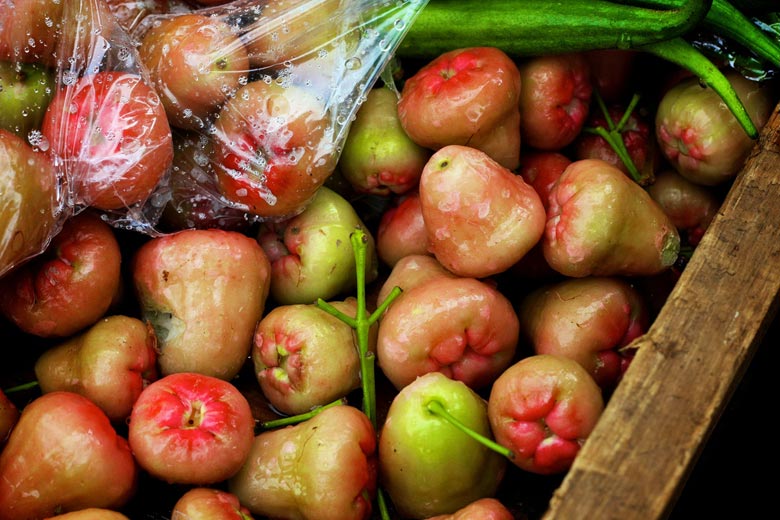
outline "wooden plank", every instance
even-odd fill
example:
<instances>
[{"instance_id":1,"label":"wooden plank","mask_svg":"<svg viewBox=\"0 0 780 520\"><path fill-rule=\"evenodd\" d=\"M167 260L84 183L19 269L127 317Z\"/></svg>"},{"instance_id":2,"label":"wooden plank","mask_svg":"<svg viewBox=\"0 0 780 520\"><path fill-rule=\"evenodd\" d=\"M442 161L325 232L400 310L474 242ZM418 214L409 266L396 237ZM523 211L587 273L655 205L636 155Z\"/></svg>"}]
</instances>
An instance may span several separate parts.
<instances>
[{"instance_id":1,"label":"wooden plank","mask_svg":"<svg viewBox=\"0 0 780 520\"><path fill-rule=\"evenodd\" d=\"M774 112L729 193L721 209L649 331L634 344L640 349L592 434L550 502L544 519L649 520L668 516L700 452L777 312L780 284L780 105Z\"/></svg>"}]
</instances>

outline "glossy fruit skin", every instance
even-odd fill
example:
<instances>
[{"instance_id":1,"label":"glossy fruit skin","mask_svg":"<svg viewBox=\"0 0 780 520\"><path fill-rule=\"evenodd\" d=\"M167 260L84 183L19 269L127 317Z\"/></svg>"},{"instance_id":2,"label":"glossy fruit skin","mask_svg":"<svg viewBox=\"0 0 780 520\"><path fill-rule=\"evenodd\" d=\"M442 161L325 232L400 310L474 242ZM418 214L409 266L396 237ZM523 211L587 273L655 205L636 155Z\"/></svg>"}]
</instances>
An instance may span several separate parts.
<instances>
[{"instance_id":1,"label":"glossy fruit skin","mask_svg":"<svg viewBox=\"0 0 780 520\"><path fill-rule=\"evenodd\" d=\"M8 130L0 129L0 169L3 173L0 177L0 277L22 262L43 251L58 229L62 204L58 197L56 190L57 178L52 161L44 154L35 152L29 144Z\"/></svg>"},{"instance_id":2,"label":"glossy fruit skin","mask_svg":"<svg viewBox=\"0 0 780 520\"><path fill-rule=\"evenodd\" d=\"M228 380L237 375L249 355L255 328L263 313L270 288L271 270L268 258L255 240L238 232L215 229L190 229L154 238L145 243L134 253L131 267L133 284L144 319L150 321L155 328L160 350L158 361L162 375L184 372L196 372Z\"/></svg>"},{"instance_id":3,"label":"glossy fruit skin","mask_svg":"<svg viewBox=\"0 0 780 520\"><path fill-rule=\"evenodd\" d=\"M0 2L0 59L18 62L31 63L40 62L51 66L55 65L54 53L58 39L58 28L62 21L64 3L56 0L15 0Z\"/></svg>"},{"instance_id":4,"label":"glossy fruit skin","mask_svg":"<svg viewBox=\"0 0 780 520\"><path fill-rule=\"evenodd\" d=\"M506 459L465 434L444 419L428 411L427 405L431 400L441 403L450 414L480 434L492 439L485 401L463 383L453 380L438 372L433 372L420 377L400 391L393 400L379 438L380 483L390 497L395 508L403 518L425 518L441 514L450 514L478 499L494 496L506 470Z\"/></svg>"},{"instance_id":5,"label":"glossy fruit skin","mask_svg":"<svg viewBox=\"0 0 780 520\"><path fill-rule=\"evenodd\" d=\"M184 493L174 506L172 513L171 520L252 520L252 516L249 510L241 505L236 496L223 490L203 487L195 487Z\"/></svg>"},{"instance_id":6,"label":"glossy fruit skin","mask_svg":"<svg viewBox=\"0 0 780 520\"><path fill-rule=\"evenodd\" d=\"M520 75L516 65L502 50L492 47L475 47L449 51L434 59L405 81L398 107L399 118L404 129L412 140L424 147L436 150L448 145L462 145L480 149L507 169L515 169L519 162L521 136L519 103L521 87Z\"/></svg>"},{"instance_id":7,"label":"glossy fruit skin","mask_svg":"<svg viewBox=\"0 0 780 520\"><path fill-rule=\"evenodd\" d=\"M494 383L488 399L488 411L491 427L497 442L513 451L515 456L510 460L520 468L533 473L545 475L565 472L571 465L583 443L593 429L603 410L602 391L581 365L575 361L564 357L547 355L535 355L524 358L504 371Z\"/></svg>"},{"instance_id":8,"label":"glossy fruit skin","mask_svg":"<svg viewBox=\"0 0 780 520\"><path fill-rule=\"evenodd\" d=\"M349 406L333 406L322 411L310 419L292 426L260 433L256 437L250 453L242 469L228 481L228 488L253 514L274 518L286 518L330 520L364 520L370 518L377 483L376 452L376 433L367 416L356 408Z\"/></svg>"},{"instance_id":9,"label":"glossy fruit skin","mask_svg":"<svg viewBox=\"0 0 780 520\"><path fill-rule=\"evenodd\" d=\"M546 211L549 205L549 194L563 172L572 161L569 157L560 152L554 151L549 151L531 150L522 156L519 172L523 179L536 190Z\"/></svg>"},{"instance_id":10,"label":"glossy fruit skin","mask_svg":"<svg viewBox=\"0 0 780 520\"><path fill-rule=\"evenodd\" d=\"M129 520L129 518L123 514L110 509L98 508L88 508L80 510L49 517L45 520Z\"/></svg>"},{"instance_id":11,"label":"glossy fruit skin","mask_svg":"<svg viewBox=\"0 0 780 520\"><path fill-rule=\"evenodd\" d=\"M502 272L522 258L542 237L545 224L545 210L538 193L519 176L494 161L486 154L474 148L456 145L449 145L437 151L427 163L421 177L419 190L423 217L431 250L439 261L449 270L460 276L482 278Z\"/></svg>"},{"instance_id":12,"label":"glossy fruit skin","mask_svg":"<svg viewBox=\"0 0 780 520\"><path fill-rule=\"evenodd\" d=\"M105 210L119 210L145 202L162 180L172 161L173 156L172 135L165 111L158 95L137 73L106 71L84 76L74 83L63 87L55 93L44 117L41 130L49 143L51 152L64 161L64 167L72 186L75 203Z\"/></svg>"},{"instance_id":13,"label":"glossy fruit skin","mask_svg":"<svg viewBox=\"0 0 780 520\"><path fill-rule=\"evenodd\" d=\"M53 70L39 63L33 63L29 64L0 60L0 106L2 110L0 117L0 127L11 131L26 141L31 131L39 130L44 115L55 88L55 82Z\"/></svg>"},{"instance_id":14,"label":"glossy fruit skin","mask_svg":"<svg viewBox=\"0 0 780 520\"><path fill-rule=\"evenodd\" d=\"M564 172L551 192L545 232L542 243L544 256L551 267L561 274L572 277L625 275L629 276L652 275L669 268L676 261L680 242L679 233L667 216L645 190L612 165L597 159L586 159L573 162Z\"/></svg>"},{"instance_id":15,"label":"glossy fruit skin","mask_svg":"<svg viewBox=\"0 0 780 520\"><path fill-rule=\"evenodd\" d=\"M111 226L94 213L83 212L65 221L61 230L52 240L44 253L19 268L0 281L0 285L7 296L0 301L0 311L9 318L23 331L42 337L63 338L79 332L98 321L109 309L120 289L121 281L121 253L119 244Z\"/></svg>"},{"instance_id":16,"label":"glossy fruit skin","mask_svg":"<svg viewBox=\"0 0 780 520\"><path fill-rule=\"evenodd\" d=\"M458 277L445 268L433 257L429 255L412 254L402 258L395 264L377 293L377 301L381 302L385 300L393 289L397 286L403 291L399 298L413 288L430 280L441 276L449 278L456 278Z\"/></svg>"},{"instance_id":17,"label":"glossy fruit skin","mask_svg":"<svg viewBox=\"0 0 780 520\"><path fill-rule=\"evenodd\" d=\"M231 383L206 375L185 372L165 376L146 387L136 401L129 420L128 440L135 458L143 469L156 478L171 483L199 485L210 485L227 479L238 471L249 453L254 435L254 421L250 406L245 397Z\"/></svg>"},{"instance_id":18,"label":"glossy fruit skin","mask_svg":"<svg viewBox=\"0 0 780 520\"><path fill-rule=\"evenodd\" d=\"M25 407L20 418L0 456L0 520L11 520L51 516L58 512L75 511L91 507L116 509L126 504L136 491L138 469L126 440L117 434L109 420L99 407L85 397L69 392L53 392L37 398Z\"/></svg>"},{"instance_id":19,"label":"glossy fruit skin","mask_svg":"<svg viewBox=\"0 0 780 520\"><path fill-rule=\"evenodd\" d=\"M511 362L518 344L519 320L509 300L493 287L484 282L471 278L437 276L408 290L390 306L380 323L377 341L377 361L383 372L399 391L417 378L429 372L440 372L475 389L486 388Z\"/></svg>"},{"instance_id":20,"label":"glossy fruit skin","mask_svg":"<svg viewBox=\"0 0 780 520\"><path fill-rule=\"evenodd\" d=\"M403 196L396 205L389 208L383 213L378 226L376 240L376 247L378 256L387 266L392 267L404 256L415 254L430 254L428 237L424 222L419 194L416 190Z\"/></svg>"},{"instance_id":21,"label":"glossy fruit skin","mask_svg":"<svg viewBox=\"0 0 780 520\"><path fill-rule=\"evenodd\" d=\"M83 333L73 337L45 351L37 360L34 367L36 376L42 392L69 391L83 395L97 404L113 422L123 421L129 417L134 403L145 387L157 377L157 344L154 332L150 325L132 317L119 315L113 315L100 320Z\"/></svg>"},{"instance_id":22,"label":"glossy fruit skin","mask_svg":"<svg viewBox=\"0 0 780 520\"><path fill-rule=\"evenodd\" d=\"M430 518L427 520L513 520L514 516L501 502L494 498L490 497L477 500L450 515L438 515Z\"/></svg>"}]
</instances>

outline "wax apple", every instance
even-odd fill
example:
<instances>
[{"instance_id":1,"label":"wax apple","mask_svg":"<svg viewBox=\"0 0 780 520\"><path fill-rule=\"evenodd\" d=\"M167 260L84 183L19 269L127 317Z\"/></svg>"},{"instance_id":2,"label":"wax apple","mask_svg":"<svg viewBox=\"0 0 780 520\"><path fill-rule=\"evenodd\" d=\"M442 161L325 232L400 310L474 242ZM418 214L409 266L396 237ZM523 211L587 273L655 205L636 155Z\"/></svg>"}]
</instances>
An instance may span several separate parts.
<instances>
[{"instance_id":1,"label":"wax apple","mask_svg":"<svg viewBox=\"0 0 780 520\"><path fill-rule=\"evenodd\" d=\"M123 514L110 509L100 508L89 508L49 517L45 520L129 520L129 518Z\"/></svg>"},{"instance_id":2,"label":"wax apple","mask_svg":"<svg viewBox=\"0 0 780 520\"><path fill-rule=\"evenodd\" d=\"M29 258L43 251L56 231L61 202L57 198L55 189L56 177L53 164L47 156L41 153L37 153L23 140L9 131L0 128L0 169L3 173L0 177L0 276Z\"/></svg>"},{"instance_id":3,"label":"wax apple","mask_svg":"<svg viewBox=\"0 0 780 520\"><path fill-rule=\"evenodd\" d=\"M258 241L270 260L272 269L270 290L274 300L280 304L313 303L319 298L326 300L355 288L356 266L350 235L357 228L362 229L368 239L366 282L370 283L377 277L378 265L373 237L350 203L333 191L323 186L319 190L310 205L299 215L276 223L270 222L262 225L258 234Z\"/></svg>"},{"instance_id":4,"label":"wax apple","mask_svg":"<svg viewBox=\"0 0 780 520\"><path fill-rule=\"evenodd\" d=\"M565 276L580 277L590 275L613 276L620 275L637 276L657 274L673 265L678 256L680 239L676 228L663 211L645 190L612 165L597 159L586 159L573 162L563 173L551 194L543 245L544 255L551 267Z\"/></svg>"},{"instance_id":5,"label":"wax apple","mask_svg":"<svg viewBox=\"0 0 780 520\"><path fill-rule=\"evenodd\" d=\"M275 518L306 518L324 520L362 520L370 518L376 486L376 433L367 416L352 406L336 406L325 409L310 419L296 425L262 433L256 436L250 453L240 471L228 481L228 490L236 495L242 503L255 514Z\"/></svg>"},{"instance_id":6,"label":"wax apple","mask_svg":"<svg viewBox=\"0 0 780 520\"><path fill-rule=\"evenodd\" d=\"M632 340L645 333L649 324L648 310L638 290L622 279L602 277L575 278L540 287L523 298L520 306L519 315L522 332L536 354L549 354L567 357L576 361L586 369L601 388L612 390L625 371L633 355L633 351L624 349Z\"/></svg>"},{"instance_id":7,"label":"wax apple","mask_svg":"<svg viewBox=\"0 0 780 520\"><path fill-rule=\"evenodd\" d=\"M721 197L710 187L701 185L690 181L672 169L662 170L657 176L653 184L647 187L647 191L669 217L688 243L694 246L698 244L707 228L714 218L721 205Z\"/></svg>"},{"instance_id":8,"label":"wax apple","mask_svg":"<svg viewBox=\"0 0 780 520\"><path fill-rule=\"evenodd\" d=\"M513 520L514 516L500 501L494 498L483 498L473 502L450 515L438 515L430 518L427 520Z\"/></svg>"},{"instance_id":9,"label":"wax apple","mask_svg":"<svg viewBox=\"0 0 780 520\"><path fill-rule=\"evenodd\" d=\"M143 316L154 325L160 349L158 361L163 376L178 372L196 372L229 380L237 374L248 358L256 325L263 313L270 286L271 269L268 259L256 241L240 233L216 229L198 230L193 229L153 238L138 249L131 265L133 282Z\"/></svg>"},{"instance_id":10,"label":"wax apple","mask_svg":"<svg viewBox=\"0 0 780 520\"><path fill-rule=\"evenodd\" d=\"M426 373L437 371L477 389L487 387L511 362L518 342L519 324L517 316L509 300L493 287L484 282L469 278L451 278L440 275L409 290L389 308L380 323L377 341L377 357L379 366L395 387L399 390Z\"/></svg>"},{"instance_id":11,"label":"wax apple","mask_svg":"<svg viewBox=\"0 0 780 520\"><path fill-rule=\"evenodd\" d=\"M712 89L702 87L697 78L690 78L680 82L665 93L657 107L655 123L655 133L664 156L679 173L693 182L704 185L719 185L731 179L738 173L754 142L747 136L733 115ZM773 106L769 90L759 83L747 79L736 73L731 73L726 76L734 88L756 127L760 130L767 121Z\"/></svg>"},{"instance_id":12,"label":"wax apple","mask_svg":"<svg viewBox=\"0 0 780 520\"><path fill-rule=\"evenodd\" d=\"M101 409L85 397L69 392L53 392L37 398L25 407L20 418L0 456L0 519L40 518L91 507L112 509L122 507L135 494L138 470L126 440L118 435Z\"/></svg>"},{"instance_id":13,"label":"wax apple","mask_svg":"<svg viewBox=\"0 0 780 520\"><path fill-rule=\"evenodd\" d=\"M13 272L0 282L5 296L0 302L0 311L9 318L23 331L43 337L67 337L95 323L106 313L120 289L121 277L121 251L113 229L95 214L88 212L83 212L65 221L61 230L53 239L44 253Z\"/></svg>"},{"instance_id":14,"label":"wax apple","mask_svg":"<svg viewBox=\"0 0 780 520\"><path fill-rule=\"evenodd\" d=\"M207 126L208 120L229 97L233 96L240 86L241 77L246 83L249 71L249 63L247 51L234 29L221 18L198 13L192 13L169 17L163 17L145 33L138 49L139 56L148 69L153 83L160 95L171 124L180 128L201 129Z\"/></svg>"},{"instance_id":15,"label":"wax apple","mask_svg":"<svg viewBox=\"0 0 780 520\"><path fill-rule=\"evenodd\" d=\"M419 187L422 213L431 250L439 261L449 270L461 276L481 278L502 272L522 258L539 240L544 232L545 212L544 207L537 192L519 176L508 170L477 149L458 145L451 145L441 149L434 154L424 168Z\"/></svg>"},{"instance_id":16,"label":"wax apple","mask_svg":"<svg viewBox=\"0 0 780 520\"><path fill-rule=\"evenodd\" d=\"M549 205L549 195L558 179L566 168L572 161L565 155L559 152L553 151L540 151L536 150L525 153L522 158L519 172L523 179L534 188L539 195L546 212Z\"/></svg>"},{"instance_id":17,"label":"wax apple","mask_svg":"<svg viewBox=\"0 0 780 520\"><path fill-rule=\"evenodd\" d=\"M103 0L118 23L128 34L132 34L146 16L167 13L172 2L166 0Z\"/></svg>"},{"instance_id":18,"label":"wax apple","mask_svg":"<svg viewBox=\"0 0 780 520\"><path fill-rule=\"evenodd\" d=\"M597 49L586 51L584 55L589 65L593 86L607 103L616 103L625 102L630 96L631 78L635 77L634 73L636 69L638 52L632 49L613 49Z\"/></svg>"},{"instance_id":19,"label":"wax apple","mask_svg":"<svg viewBox=\"0 0 780 520\"><path fill-rule=\"evenodd\" d=\"M431 151L417 144L405 133L398 116L398 94L387 88L375 88L369 92L350 127L339 161L339 166L342 173L358 192L369 193L377 195L402 194L408 192L417 186L422 170L431 154Z\"/></svg>"},{"instance_id":20,"label":"wax apple","mask_svg":"<svg viewBox=\"0 0 780 520\"><path fill-rule=\"evenodd\" d=\"M234 475L241 467L251 448L254 435L254 420L249 403L237 388L227 381L200 374L183 372L163 377L146 387L136 401L129 420L128 441L138 464L152 476L170 483L204 485L220 482Z\"/></svg>"},{"instance_id":21,"label":"wax apple","mask_svg":"<svg viewBox=\"0 0 780 520\"><path fill-rule=\"evenodd\" d=\"M134 403L146 385L157 377L156 358L157 341L151 326L135 318L119 315L115 315L100 320L86 331L44 352L35 363L35 374L42 392L47 393L60 390L69 391L83 395L97 404L112 421L124 421L130 414Z\"/></svg>"},{"instance_id":22,"label":"wax apple","mask_svg":"<svg viewBox=\"0 0 780 520\"><path fill-rule=\"evenodd\" d=\"M221 191L227 199L246 206L251 213L270 219L288 218L301 212L311 201L319 188L335 168L337 156L329 131L329 112L314 90L294 85L281 86L278 82L251 81L239 90L235 96L224 105L215 124L215 166Z\"/></svg>"},{"instance_id":23,"label":"wax apple","mask_svg":"<svg viewBox=\"0 0 780 520\"><path fill-rule=\"evenodd\" d=\"M165 111L159 97L140 75L127 72L106 71L87 75L57 91L47 109L41 131L48 141L52 152L62 159L72 181L77 203L105 210L116 210L143 203L159 184L170 165L173 157L172 137Z\"/></svg>"},{"instance_id":24,"label":"wax apple","mask_svg":"<svg viewBox=\"0 0 780 520\"><path fill-rule=\"evenodd\" d=\"M379 302L384 301L395 286L399 287L403 292L398 298L402 298L409 290L430 280L441 276L449 278L457 278L457 276L447 270L433 257L426 255L409 255L402 258L395 264L382 285L378 293L377 300Z\"/></svg>"},{"instance_id":25,"label":"wax apple","mask_svg":"<svg viewBox=\"0 0 780 520\"><path fill-rule=\"evenodd\" d=\"M478 499L493 497L505 473L506 461L504 457L482 445L444 419L430 412L427 406L433 401L440 403L456 419L481 435L492 439L487 413L487 405L483 399L461 382L450 379L441 373L433 372L420 377L400 391L392 401L379 438L380 481L398 512L403 518L423 518L443 514L450 514Z\"/></svg>"},{"instance_id":26,"label":"wax apple","mask_svg":"<svg viewBox=\"0 0 780 520\"><path fill-rule=\"evenodd\" d=\"M19 418L19 411L15 404L10 400L2 390L0 390L0 450L2 447Z\"/></svg>"},{"instance_id":27,"label":"wax apple","mask_svg":"<svg viewBox=\"0 0 780 520\"><path fill-rule=\"evenodd\" d=\"M383 213L377 229L376 246L378 257L387 265L392 267L403 257L412 254L429 254L429 242L422 213L422 208L419 194L416 190L405 195L396 205L389 208Z\"/></svg>"},{"instance_id":28,"label":"wax apple","mask_svg":"<svg viewBox=\"0 0 780 520\"><path fill-rule=\"evenodd\" d=\"M56 0L15 0L0 2L0 59L29 63L36 62L42 62L48 65L55 65L54 53L58 37L58 28L62 18L64 2Z\"/></svg>"},{"instance_id":29,"label":"wax apple","mask_svg":"<svg viewBox=\"0 0 780 520\"><path fill-rule=\"evenodd\" d=\"M51 69L41 64L36 63L26 64L20 62L0 61L0 106L2 110L0 114L0 128L7 129L26 140L30 131L39 129L44 115L55 88L54 75Z\"/></svg>"},{"instance_id":30,"label":"wax apple","mask_svg":"<svg viewBox=\"0 0 780 520\"><path fill-rule=\"evenodd\" d=\"M470 146L481 150L506 168L513 169L518 166L520 149L520 118L519 103L521 87L520 75L514 62L500 49L488 47L451 50L434 59L405 81L398 105L398 113L402 126L411 139L422 146L436 150L451 144Z\"/></svg>"},{"instance_id":31,"label":"wax apple","mask_svg":"<svg viewBox=\"0 0 780 520\"><path fill-rule=\"evenodd\" d=\"M343 322L314 305L297 304L279 306L270 311L258 324L252 351L252 358L257 379L264 394L272 405L282 413L293 415L303 413L319 405L324 405L343 397L360 386L360 364L353 329ZM350 299L343 302L331 302L335 307L349 316L355 316L357 309L356 300ZM370 350L375 351L376 335L376 326L370 330Z\"/></svg>"},{"instance_id":32,"label":"wax apple","mask_svg":"<svg viewBox=\"0 0 780 520\"><path fill-rule=\"evenodd\" d=\"M588 114L592 89L589 64L582 53L568 53L530 58L519 66L522 88L519 101L522 118L522 135L526 145L542 150L560 150L570 144L580 132Z\"/></svg>"},{"instance_id":33,"label":"wax apple","mask_svg":"<svg viewBox=\"0 0 780 520\"><path fill-rule=\"evenodd\" d=\"M495 381L488 399L488 411L491 427L497 442L511 449L514 453L513 463L524 470L539 474L553 474L567 471L601 415L604 406L601 390L584 368L575 361L564 357L545 355L535 355L523 359L510 367Z\"/></svg>"},{"instance_id":34,"label":"wax apple","mask_svg":"<svg viewBox=\"0 0 780 520\"><path fill-rule=\"evenodd\" d=\"M241 505L237 497L231 493L218 489L196 487L184 493L174 506L172 513L171 520L252 520L252 516L249 510Z\"/></svg>"}]
</instances>

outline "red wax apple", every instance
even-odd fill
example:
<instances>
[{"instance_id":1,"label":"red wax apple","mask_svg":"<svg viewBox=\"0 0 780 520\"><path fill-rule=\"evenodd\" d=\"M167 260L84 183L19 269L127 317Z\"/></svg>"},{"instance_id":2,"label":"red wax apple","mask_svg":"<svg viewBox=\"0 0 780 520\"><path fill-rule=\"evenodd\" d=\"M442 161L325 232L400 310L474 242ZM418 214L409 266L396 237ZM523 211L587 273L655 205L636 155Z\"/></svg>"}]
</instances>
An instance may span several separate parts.
<instances>
[{"instance_id":1,"label":"red wax apple","mask_svg":"<svg viewBox=\"0 0 780 520\"><path fill-rule=\"evenodd\" d=\"M250 451L254 436L254 421L248 401L231 383L206 375L191 373L179 373L163 377L145 388L134 405L129 423L128 438L133 454L141 467L155 477L170 483L201 485L216 483L229 478L239 470Z\"/></svg>"},{"instance_id":2,"label":"red wax apple","mask_svg":"<svg viewBox=\"0 0 780 520\"><path fill-rule=\"evenodd\" d=\"M523 179L534 188L539 195L542 203L547 211L549 204L549 195L558 179L565 169L572 161L565 155L559 152L553 151L542 151L536 150L525 153L522 158L519 172Z\"/></svg>"},{"instance_id":3,"label":"red wax apple","mask_svg":"<svg viewBox=\"0 0 780 520\"><path fill-rule=\"evenodd\" d=\"M24 331L43 337L65 337L75 333L94 323L104 315L114 300L120 288L121 276L121 252L112 228L93 213L82 212L64 223L62 230L55 236L45 253L22 266L0 281L4 297L0 301L0 311Z\"/></svg>"},{"instance_id":4,"label":"red wax apple","mask_svg":"<svg viewBox=\"0 0 780 520\"><path fill-rule=\"evenodd\" d=\"M41 389L44 393L61 390L69 391L83 395L97 404L112 421L123 421L130 415L134 402L148 383L156 378L156 338L150 325L132 317L117 315L100 320L86 331L44 352L35 363L35 373Z\"/></svg>"},{"instance_id":5,"label":"red wax apple","mask_svg":"<svg viewBox=\"0 0 780 520\"><path fill-rule=\"evenodd\" d=\"M0 59L30 63L39 62L49 65L55 65L56 61L54 55L56 45L65 2L58 0L15 0L0 2Z\"/></svg>"},{"instance_id":6,"label":"red wax apple","mask_svg":"<svg viewBox=\"0 0 780 520\"><path fill-rule=\"evenodd\" d=\"M198 13L192 13L162 18L145 33L138 49L140 58L149 71L153 84L160 96L171 124L180 128L195 129L205 128L209 118L228 98L233 96L240 86L241 77L246 83L249 70L247 50L235 31L221 18Z\"/></svg>"},{"instance_id":7,"label":"red wax apple","mask_svg":"<svg viewBox=\"0 0 780 520\"><path fill-rule=\"evenodd\" d=\"M516 456L510 461L524 470L539 474L552 474L564 472L568 469L601 415L604 406L601 390L584 368L575 361L564 357L545 355L535 355L521 360L502 373L493 385L488 400L488 413L491 427L497 442L513 451Z\"/></svg>"},{"instance_id":8,"label":"red wax apple","mask_svg":"<svg viewBox=\"0 0 780 520\"><path fill-rule=\"evenodd\" d=\"M271 270L268 258L255 240L237 232L214 229L197 230L193 229L153 238L137 250L131 266L134 286L144 318L154 326L160 350L158 360L162 375L180 372L197 372L230 381L238 373L248 358L256 325L263 313L269 291Z\"/></svg>"},{"instance_id":9,"label":"red wax apple","mask_svg":"<svg viewBox=\"0 0 780 520\"><path fill-rule=\"evenodd\" d=\"M262 217L277 219L291 217L301 212L312 199L318 189L335 168L337 155L329 131L329 112L313 89L294 85L283 86L274 81L257 80L247 83L223 106L215 125L215 164L220 190L227 199L246 206L249 211Z\"/></svg>"},{"instance_id":10,"label":"red wax apple","mask_svg":"<svg viewBox=\"0 0 780 520\"><path fill-rule=\"evenodd\" d=\"M53 392L39 397L25 407L20 418L0 456L0 520L11 520L47 517L59 513L89 508L120 508L135 494L138 471L127 441L117 434L107 417L98 406L85 397L69 392Z\"/></svg>"},{"instance_id":11,"label":"red wax apple","mask_svg":"<svg viewBox=\"0 0 780 520\"><path fill-rule=\"evenodd\" d=\"M55 93L44 117L42 132L48 141L52 152L62 159L69 174L78 203L106 210L122 209L144 202L157 186L170 166L173 156L172 137L165 111L159 97L140 75L127 72L106 71L84 76L74 83L65 85Z\"/></svg>"},{"instance_id":12,"label":"red wax apple","mask_svg":"<svg viewBox=\"0 0 780 520\"><path fill-rule=\"evenodd\" d=\"M616 103L625 102L630 96L631 79L636 68L638 52L632 49L595 49L583 53L590 67L593 86L607 103Z\"/></svg>"},{"instance_id":13,"label":"red wax apple","mask_svg":"<svg viewBox=\"0 0 780 520\"><path fill-rule=\"evenodd\" d=\"M429 254L429 242L424 222L419 192L413 191L402 197L395 206L390 207L383 214L377 229L376 246L378 257L387 265L391 267L403 257L412 254Z\"/></svg>"},{"instance_id":14,"label":"red wax apple","mask_svg":"<svg viewBox=\"0 0 780 520\"><path fill-rule=\"evenodd\" d=\"M6 395L1 389L0 392L0 450L5 442L16 423L19 417L19 410L15 405Z\"/></svg>"},{"instance_id":15,"label":"red wax apple","mask_svg":"<svg viewBox=\"0 0 780 520\"><path fill-rule=\"evenodd\" d=\"M532 57L519 66L522 81L522 88L520 98L520 110L522 117L522 135L526 145L543 150L560 150L572 142L581 131L588 113L592 90L589 65L583 54L578 53Z\"/></svg>"},{"instance_id":16,"label":"red wax apple","mask_svg":"<svg viewBox=\"0 0 780 520\"><path fill-rule=\"evenodd\" d=\"M131 34L146 16L165 13L169 10L173 1L165 0L103 0L118 23L128 34Z\"/></svg>"},{"instance_id":17,"label":"red wax apple","mask_svg":"<svg viewBox=\"0 0 780 520\"><path fill-rule=\"evenodd\" d=\"M475 389L487 387L511 362L518 342L519 326L517 315L508 299L487 283L471 278L436 276L408 290L390 306L380 321L377 343L377 356L379 367L397 389L403 388L418 377L430 372L440 372Z\"/></svg>"},{"instance_id":18,"label":"red wax apple","mask_svg":"<svg viewBox=\"0 0 780 520\"><path fill-rule=\"evenodd\" d=\"M506 168L513 169L518 166L520 150L520 118L519 103L521 88L520 74L514 62L500 49L488 47L451 50L434 59L405 81L398 106L399 118L406 133L419 145L436 150L451 144L465 145L482 150Z\"/></svg>"},{"instance_id":19,"label":"red wax apple","mask_svg":"<svg viewBox=\"0 0 780 520\"><path fill-rule=\"evenodd\" d=\"M430 518L427 520L513 520L514 516L500 501L494 498L489 497L476 500L452 514L438 515Z\"/></svg>"},{"instance_id":20,"label":"red wax apple","mask_svg":"<svg viewBox=\"0 0 780 520\"><path fill-rule=\"evenodd\" d=\"M245 507L241 505L237 497L233 494L223 490L200 487L196 487L183 494L175 504L172 513L171 520L252 520L251 512Z\"/></svg>"},{"instance_id":21,"label":"red wax apple","mask_svg":"<svg viewBox=\"0 0 780 520\"><path fill-rule=\"evenodd\" d=\"M461 276L481 278L502 272L522 258L542 237L545 224L545 209L537 192L519 176L505 168L477 149L458 145L449 145L437 151L427 163L420 180L420 191L421 208L431 250L439 261L449 270Z\"/></svg>"}]
</instances>

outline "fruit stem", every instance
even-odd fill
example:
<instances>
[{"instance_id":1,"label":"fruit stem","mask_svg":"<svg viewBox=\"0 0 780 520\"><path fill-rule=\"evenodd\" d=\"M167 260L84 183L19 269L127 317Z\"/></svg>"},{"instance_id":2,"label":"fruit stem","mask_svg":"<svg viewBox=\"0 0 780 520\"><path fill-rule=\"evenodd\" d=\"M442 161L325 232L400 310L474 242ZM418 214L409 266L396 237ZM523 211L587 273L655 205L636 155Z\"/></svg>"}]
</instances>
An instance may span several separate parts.
<instances>
[{"instance_id":1,"label":"fruit stem","mask_svg":"<svg viewBox=\"0 0 780 520\"><path fill-rule=\"evenodd\" d=\"M514 459L514 454L511 450L480 434L467 426L449 413L441 402L434 399L426 403L426 408L429 412L446 420L463 432L479 442L488 448L510 459Z\"/></svg>"},{"instance_id":2,"label":"fruit stem","mask_svg":"<svg viewBox=\"0 0 780 520\"><path fill-rule=\"evenodd\" d=\"M38 381L33 381L25 383L19 385L8 388L2 391L6 394L18 392L27 390L35 387L39 385Z\"/></svg>"},{"instance_id":3,"label":"fruit stem","mask_svg":"<svg viewBox=\"0 0 780 520\"><path fill-rule=\"evenodd\" d=\"M390 520L390 516L387 504L385 498L383 490L381 488L377 488L377 499L379 510L381 520Z\"/></svg>"},{"instance_id":4,"label":"fruit stem","mask_svg":"<svg viewBox=\"0 0 780 520\"><path fill-rule=\"evenodd\" d=\"M330 403L316 407L309 411L304 413L273 420L262 422L261 427L266 430L299 423L312 418L326 409L335 406L347 404L347 398L342 398Z\"/></svg>"}]
</instances>

